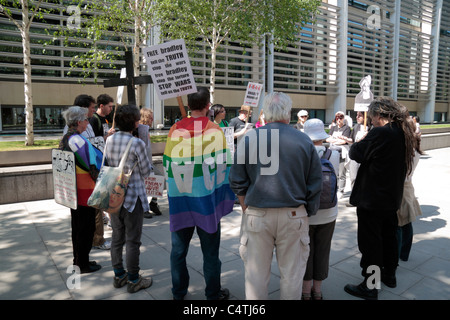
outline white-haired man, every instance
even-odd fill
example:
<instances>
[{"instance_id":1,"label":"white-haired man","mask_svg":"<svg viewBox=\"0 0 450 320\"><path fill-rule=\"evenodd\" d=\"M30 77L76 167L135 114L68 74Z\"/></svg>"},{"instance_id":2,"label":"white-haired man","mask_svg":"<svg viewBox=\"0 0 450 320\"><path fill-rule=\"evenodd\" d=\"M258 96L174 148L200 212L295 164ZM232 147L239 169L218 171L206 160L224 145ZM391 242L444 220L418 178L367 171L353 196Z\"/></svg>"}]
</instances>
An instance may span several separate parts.
<instances>
[{"instance_id":1,"label":"white-haired man","mask_svg":"<svg viewBox=\"0 0 450 320\"><path fill-rule=\"evenodd\" d=\"M264 98L264 113L267 124L262 127L249 131L238 145L234 163L230 172L230 186L239 198L243 212L241 229L240 252L245 268L245 290L247 299L267 299L273 251L275 247L277 260L281 276L280 285L280 299L300 299L304 273L309 253L308 216L314 215L319 207L322 178L321 164L313 143L309 137L289 125L292 102L287 94L275 92Z\"/></svg>"}]
</instances>

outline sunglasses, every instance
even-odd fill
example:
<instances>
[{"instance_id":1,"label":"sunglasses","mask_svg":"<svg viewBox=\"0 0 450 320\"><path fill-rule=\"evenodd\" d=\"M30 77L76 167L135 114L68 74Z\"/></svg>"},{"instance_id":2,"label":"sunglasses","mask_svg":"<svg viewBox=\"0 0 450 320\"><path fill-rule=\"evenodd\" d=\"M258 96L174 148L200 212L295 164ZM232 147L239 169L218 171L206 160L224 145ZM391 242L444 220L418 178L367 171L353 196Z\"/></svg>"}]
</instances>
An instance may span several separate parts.
<instances>
[{"instance_id":1,"label":"sunglasses","mask_svg":"<svg viewBox=\"0 0 450 320\"><path fill-rule=\"evenodd\" d=\"M338 119L344 119L344 115L338 115L338 117L337 115L335 119L337 120Z\"/></svg>"}]
</instances>

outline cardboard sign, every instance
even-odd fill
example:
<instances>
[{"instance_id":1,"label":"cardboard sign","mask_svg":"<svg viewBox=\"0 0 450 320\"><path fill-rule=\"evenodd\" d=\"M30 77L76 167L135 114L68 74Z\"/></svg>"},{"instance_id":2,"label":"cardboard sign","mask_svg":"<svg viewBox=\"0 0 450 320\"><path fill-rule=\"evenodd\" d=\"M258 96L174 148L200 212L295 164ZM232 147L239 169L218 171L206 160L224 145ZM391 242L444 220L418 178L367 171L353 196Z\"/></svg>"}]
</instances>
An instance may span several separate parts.
<instances>
[{"instance_id":1,"label":"cardboard sign","mask_svg":"<svg viewBox=\"0 0 450 320\"><path fill-rule=\"evenodd\" d=\"M371 77L372 76L368 75L361 80L359 84L361 89L361 91L356 95L355 100L354 111L367 112L370 104L373 100L373 94L370 89L371 81Z\"/></svg>"},{"instance_id":2,"label":"cardboard sign","mask_svg":"<svg viewBox=\"0 0 450 320\"><path fill-rule=\"evenodd\" d=\"M118 105L122 104L123 93L124 91L124 86L119 86L117 90L117 95L116 102ZM126 78L126 68L121 68L121 71L120 78Z\"/></svg>"},{"instance_id":3,"label":"cardboard sign","mask_svg":"<svg viewBox=\"0 0 450 320\"><path fill-rule=\"evenodd\" d=\"M247 88L243 104L252 107L258 107L263 85L257 83L249 82Z\"/></svg>"},{"instance_id":4,"label":"cardboard sign","mask_svg":"<svg viewBox=\"0 0 450 320\"><path fill-rule=\"evenodd\" d=\"M148 70L158 94L159 99L163 100L197 92L197 90L190 63L184 39L176 40L142 49L148 66Z\"/></svg>"},{"instance_id":5,"label":"cardboard sign","mask_svg":"<svg viewBox=\"0 0 450 320\"><path fill-rule=\"evenodd\" d=\"M231 153L234 154L235 150L234 149L234 127L222 127L226 140L228 146Z\"/></svg>"},{"instance_id":6,"label":"cardboard sign","mask_svg":"<svg viewBox=\"0 0 450 320\"><path fill-rule=\"evenodd\" d=\"M156 175L152 175L144 179L145 187L147 196L156 197L162 197L164 190L165 177L164 176Z\"/></svg>"},{"instance_id":7,"label":"cardboard sign","mask_svg":"<svg viewBox=\"0 0 450 320\"><path fill-rule=\"evenodd\" d=\"M54 195L55 202L62 205L73 209L77 209L77 195L76 180L75 157L73 152L54 149L52 151L52 165L53 173Z\"/></svg>"}]
</instances>

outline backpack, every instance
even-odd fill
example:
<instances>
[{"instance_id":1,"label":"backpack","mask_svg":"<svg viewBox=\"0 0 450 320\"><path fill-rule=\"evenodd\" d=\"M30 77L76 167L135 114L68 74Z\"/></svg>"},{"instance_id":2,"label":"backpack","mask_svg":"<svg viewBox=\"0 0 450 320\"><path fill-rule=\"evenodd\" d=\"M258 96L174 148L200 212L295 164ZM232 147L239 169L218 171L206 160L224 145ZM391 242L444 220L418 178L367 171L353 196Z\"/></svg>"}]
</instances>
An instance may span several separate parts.
<instances>
[{"instance_id":1,"label":"backpack","mask_svg":"<svg viewBox=\"0 0 450 320\"><path fill-rule=\"evenodd\" d=\"M320 159L322 168L322 190L320 198L320 204L319 209L327 209L336 206L337 202L337 177L334 168L332 164L329 160L333 151L327 148L326 148L324 153Z\"/></svg>"}]
</instances>

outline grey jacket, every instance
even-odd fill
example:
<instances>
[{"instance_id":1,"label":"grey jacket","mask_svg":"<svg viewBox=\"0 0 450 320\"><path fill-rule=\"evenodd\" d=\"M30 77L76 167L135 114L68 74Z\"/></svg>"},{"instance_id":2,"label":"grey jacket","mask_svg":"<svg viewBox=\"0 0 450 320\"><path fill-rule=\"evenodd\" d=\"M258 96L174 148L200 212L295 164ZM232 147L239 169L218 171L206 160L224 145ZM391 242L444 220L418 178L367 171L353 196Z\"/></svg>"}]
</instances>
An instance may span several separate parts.
<instances>
[{"instance_id":1,"label":"grey jacket","mask_svg":"<svg viewBox=\"0 0 450 320\"><path fill-rule=\"evenodd\" d=\"M245 195L245 205L263 208L297 207L304 205L309 216L316 214L319 206L322 183L322 172L320 160L312 142L307 135L286 124L274 122L248 132L238 145L229 177L230 186L235 193L241 196Z\"/></svg>"}]
</instances>

